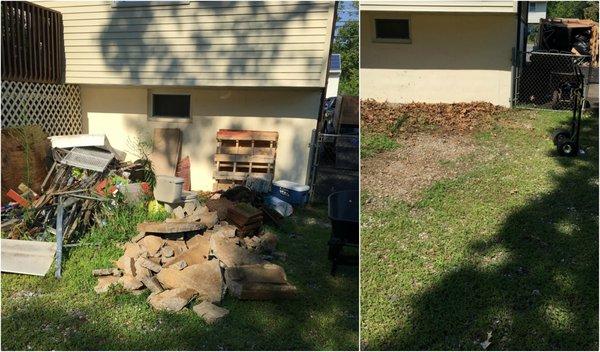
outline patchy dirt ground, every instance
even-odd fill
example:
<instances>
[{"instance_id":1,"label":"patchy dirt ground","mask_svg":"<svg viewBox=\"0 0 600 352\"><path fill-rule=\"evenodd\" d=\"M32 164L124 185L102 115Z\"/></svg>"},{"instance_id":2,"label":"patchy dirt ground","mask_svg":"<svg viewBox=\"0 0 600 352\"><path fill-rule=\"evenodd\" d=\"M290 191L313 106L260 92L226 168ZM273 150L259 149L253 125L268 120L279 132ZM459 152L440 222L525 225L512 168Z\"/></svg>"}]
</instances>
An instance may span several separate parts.
<instances>
[{"instance_id":1,"label":"patchy dirt ground","mask_svg":"<svg viewBox=\"0 0 600 352\"><path fill-rule=\"evenodd\" d=\"M375 208L383 204L391 198L411 203L415 202L419 199L420 193L434 182L443 178L450 178L459 173L463 166L460 159L470 153L474 152L474 146L471 137L438 133L421 132L413 134L404 134L397 138L401 146L395 150L379 154L361 161L361 183L362 189L367 195L366 206Z\"/></svg>"}]
</instances>

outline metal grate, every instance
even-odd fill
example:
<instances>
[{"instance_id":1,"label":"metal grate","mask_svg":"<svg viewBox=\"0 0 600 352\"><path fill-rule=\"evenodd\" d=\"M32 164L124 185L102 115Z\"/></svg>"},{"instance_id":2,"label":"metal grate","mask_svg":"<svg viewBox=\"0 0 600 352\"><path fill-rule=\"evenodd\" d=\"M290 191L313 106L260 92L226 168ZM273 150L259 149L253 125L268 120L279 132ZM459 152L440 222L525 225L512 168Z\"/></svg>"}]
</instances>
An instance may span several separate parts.
<instances>
[{"instance_id":1,"label":"metal grate","mask_svg":"<svg viewBox=\"0 0 600 352\"><path fill-rule=\"evenodd\" d=\"M32 83L9 81L2 81L1 89L2 111L2 128L30 125L39 125L48 136L78 134L82 133L80 88L76 85L68 85Z\"/></svg>"},{"instance_id":2,"label":"metal grate","mask_svg":"<svg viewBox=\"0 0 600 352\"><path fill-rule=\"evenodd\" d=\"M101 172L105 170L114 157L114 154L104 151L82 148L78 148L76 147L69 151L67 155L61 160L61 163L80 168Z\"/></svg>"}]
</instances>

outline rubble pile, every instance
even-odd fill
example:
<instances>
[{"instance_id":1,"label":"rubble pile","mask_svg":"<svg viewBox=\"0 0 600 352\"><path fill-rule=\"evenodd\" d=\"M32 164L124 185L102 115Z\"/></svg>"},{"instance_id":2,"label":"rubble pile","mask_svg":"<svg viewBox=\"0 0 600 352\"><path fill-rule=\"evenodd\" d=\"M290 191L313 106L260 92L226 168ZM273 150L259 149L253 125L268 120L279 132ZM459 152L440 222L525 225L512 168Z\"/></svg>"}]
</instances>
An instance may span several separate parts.
<instances>
[{"instance_id":1,"label":"rubble pile","mask_svg":"<svg viewBox=\"0 0 600 352\"><path fill-rule=\"evenodd\" d=\"M150 194L150 186L146 183L137 183L138 188L134 191L128 184L131 173L142 169L143 164L119 161L114 153L91 147L79 147L77 148L53 148L52 153L53 163L41 186L33 185L42 188L39 195L23 183L19 187L20 193L12 189L6 194L13 202L2 208L3 225L6 221L11 225L5 229L9 233L8 237L12 239L33 239L44 240L56 234L56 226L59 213L62 212L62 236L66 241L77 231L82 233L100 221L96 215L102 203L113 202L117 193L122 190L130 198L142 194Z\"/></svg>"},{"instance_id":2,"label":"rubble pile","mask_svg":"<svg viewBox=\"0 0 600 352\"><path fill-rule=\"evenodd\" d=\"M361 100L361 113L362 125L365 132L385 133L391 136L401 132L411 132L421 130L425 126L435 126L446 132L468 132L489 125L499 113L506 111L506 108L485 102L459 103L448 104L444 103L431 104L425 103L394 104L386 102L378 102L372 99Z\"/></svg>"},{"instance_id":3,"label":"rubble pile","mask_svg":"<svg viewBox=\"0 0 600 352\"><path fill-rule=\"evenodd\" d=\"M258 235L242 237L237 227L219 219L217 212L195 202L173 210L173 217L163 222L145 222L137 225L138 235L124 245L124 253L115 263L116 268L95 269L92 274L98 277L98 285L94 288L97 293L107 292L112 285L119 285L136 295L149 289L148 303L155 309L175 312L183 309L193 300L199 303L193 305L193 310L208 323L212 324L228 314L227 310L218 306L226 292L239 300L264 300L294 297L297 288L288 283L284 269L280 266L269 262L273 258L282 256L275 250L278 241L277 236L266 231ZM243 209L252 209L248 204Z\"/></svg>"}]
</instances>

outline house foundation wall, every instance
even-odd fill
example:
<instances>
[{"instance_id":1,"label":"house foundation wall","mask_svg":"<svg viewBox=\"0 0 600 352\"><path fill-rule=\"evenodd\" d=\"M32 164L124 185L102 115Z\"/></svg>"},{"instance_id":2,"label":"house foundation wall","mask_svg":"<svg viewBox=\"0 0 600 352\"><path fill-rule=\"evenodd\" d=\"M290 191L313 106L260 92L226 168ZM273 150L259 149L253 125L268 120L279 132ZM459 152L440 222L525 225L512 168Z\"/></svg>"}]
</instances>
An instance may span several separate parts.
<instances>
[{"instance_id":1,"label":"house foundation wall","mask_svg":"<svg viewBox=\"0 0 600 352\"><path fill-rule=\"evenodd\" d=\"M193 190L213 190L213 159L216 148L216 134L219 129L229 129L275 131L279 134L274 180L285 179L306 184L307 179L309 156L309 148L312 132L316 127L321 95L320 89L245 88L183 88L161 87L127 87L82 85L81 89L82 105L82 122L85 133L102 133L106 134L112 146L127 153L127 160L136 160L136 140L151 140L154 128L180 128L182 132L182 157L189 156L191 165L191 186ZM191 95L191 120L155 120L151 118L150 96L153 92L160 93L182 93Z\"/></svg>"},{"instance_id":2,"label":"house foundation wall","mask_svg":"<svg viewBox=\"0 0 600 352\"><path fill-rule=\"evenodd\" d=\"M512 13L493 14L463 13L434 13L361 11L361 57L360 94L362 99L372 98L381 101L388 101L398 103L420 102L433 103L443 103L485 101L504 106L511 106L512 54L516 38L516 15ZM375 39L374 19L409 19L410 42L382 42Z\"/></svg>"}]
</instances>

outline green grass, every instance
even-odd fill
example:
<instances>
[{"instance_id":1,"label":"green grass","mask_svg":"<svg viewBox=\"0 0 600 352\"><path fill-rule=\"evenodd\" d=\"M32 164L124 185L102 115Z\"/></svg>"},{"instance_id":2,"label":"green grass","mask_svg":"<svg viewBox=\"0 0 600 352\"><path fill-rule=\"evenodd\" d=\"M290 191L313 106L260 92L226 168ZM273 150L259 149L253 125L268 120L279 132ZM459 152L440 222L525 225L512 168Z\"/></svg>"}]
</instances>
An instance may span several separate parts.
<instances>
[{"instance_id":1,"label":"green grass","mask_svg":"<svg viewBox=\"0 0 600 352\"><path fill-rule=\"evenodd\" d=\"M53 270L45 277L37 277L2 273L2 350L218 350L222 349L247 350L323 349L332 350L356 349L358 345L358 270L354 267L340 267L339 274L334 277L329 275L330 264L327 259L327 242L330 230L324 207L308 207L295 211L294 215L285 221L283 230L269 229L279 235L280 242L278 249L287 253L287 261L278 263L285 268L289 281L299 288L298 299L285 301L239 301L227 295L221 305L230 310L229 316L217 325L209 326L190 309L177 313L154 312L145 300L149 293L137 296L117 291L97 296L93 291L96 281L91 274L92 269L107 267L123 253L117 245L134 236L136 224L144 219L161 220L165 214L148 215L144 207L131 207L112 212L107 223L85 235L80 241L84 244L68 251L63 268L63 278L57 281L53 276ZM298 237L289 237L291 232L303 235Z\"/></svg>"},{"instance_id":2,"label":"green grass","mask_svg":"<svg viewBox=\"0 0 600 352\"><path fill-rule=\"evenodd\" d=\"M588 147L586 155L576 158L558 157L548 136L553 129L569 120L568 113L512 111L504 122L487 131L473 135L477 150L491 151L455 177L434 183L415 205L392 201L384 211L363 211L361 230L361 343L364 349L434 350L481 349L480 343L492 332L489 349L548 350L598 350L598 117L584 119L582 145Z\"/></svg>"},{"instance_id":3,"label":"green grass","mask_svg":"<svg viewBox=\"0 0 600 352\"><path fill-rule=\"evenodd\" d=\"M366 158L382 152L396 149L400 146L396 140L389 137L385 135L378 133L363 133L361 136L361 148L360 150L361 158Z\"/></svg>"}]
</instances>

